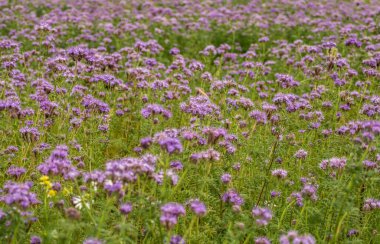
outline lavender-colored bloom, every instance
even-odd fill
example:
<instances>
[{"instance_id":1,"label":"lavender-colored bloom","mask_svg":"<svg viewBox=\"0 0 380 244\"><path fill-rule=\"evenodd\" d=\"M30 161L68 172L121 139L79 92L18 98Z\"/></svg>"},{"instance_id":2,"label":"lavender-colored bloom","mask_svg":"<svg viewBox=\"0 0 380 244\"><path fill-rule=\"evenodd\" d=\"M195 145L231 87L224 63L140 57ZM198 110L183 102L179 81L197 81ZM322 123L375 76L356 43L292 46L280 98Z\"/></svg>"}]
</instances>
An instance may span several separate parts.
<instances>
[{"instance_id":1,"label":"lavender-colored bloom","mask_svg":"<svg viewBox=\"0 0 380 244\"><path fill-rule=\"evenodd\" d=\"M192 199L194 200L190 200L189 203L190 206L192 211L198 216L203 216L207 213L207 209L204 203L200 201L197 199Z\"/></svg>"},{"instance_id":2,"label":"lavender-colored bloom","mask_svg":"<svg viewBox=\"0 0 380 244\"><path fill-rule=\"evenodd\" d=\"M207 135L208 140L207 138L209 144L215 144L218 139L222 137L226 137L227 135L227 131L223 128L219 128L207 127L202 130L202 132L206 135Z\"/></svg>"},{"instance_id":3,"label":"lavender-colored bloom","mask_svg":"<svg viewBox=\"0 0 380 244\"><path fill-rule=\"evenodd\" d=\"M223 194L222 199L223 202L230 203L235 206L240 206L244 204L244 199L234 190L228 190L227 192Z\"/></svg>"},{"instance_id":4,"label":"lavender-colored bloom","mask_svg":"<svg viewBox=\"0 0 380 244\"><path fill-rule=\"evenodd\" d=\"M315 244L316 242L315 238L311 235L310 234L306 235L299 235L297 231L289 231L286 235L282 235L279 240L280 244Z\"/></svg>"},{"instance_id":5,"label":"lavender-colored bloom","mask_svg":"<svg viewBox=\"0 0 380 244\"><path fill-rule=\"evenodd\" d=\"M308 183L305 183L301 192L302 196L306 196L310 197L313 201L316 201L318 199L317 195L317 191L318 187L319 186Z\"/></svg>"},{"instance_id":6,"label":"lavender-colored bloom","mask_svg":"<svg viewBox=\"0 0 380 244\"><path fill-rule=\"evenodd\" d=\"M5 154L9 154L14 153L19 151L17 150L19 150L17 146L11 146L7 147L4 151Z\"/></svg>"},{"instance_id":7,"label":"lavender-colored bloom","mask_svg":"<svg viewBox=\"0 0 380 244\"><path fill-rule=\"evenodd\" d=\"M170 240L170 244L186 244L185 240L180 236L179 235L175 235L171 237Z\"/></svg>"},{"instance_id":8,"label":"lavender-colored bloom","mask_svg":"<svg viewBox=\"0 0 380 244\"><path fill-rule=\"evenodd\" d=\"M371 169L376 169L378 166L376 162L373 162L368 160L364 160L363 163L364 168L368 170Z\"/></svg>"},{"instance_id":9,"label":"lavender-colored bloom","mask_svg":"<svg viewBox=\"0 0 380 244\"><path fill-rule=\"evenodd\" d=\"M190 99L189 103L181 103L180 107L182 108L180 109L186 113L190 113L195 116L199 117L203 117L213 115L219 115L220 111L220 108L211 102L208 97L204 96L199 96L195 97L190 97Z\"/></svg>"},{"instance_id":10,"label":"lavender-colored bloom","mask_svg":"<svg viewBox=\"0 0 380 244\"><path fill-rule=\"evenodd\" d=\"M327 160L323 160L320 164L320 168L324 170L327 170L325 169L329 168L333 170L338 170L343 169L346 165L347 160L344 158L337 158L335 157Z\"/></svg>"},{"instance_id":11,"label":"lavender-colored bloom","mask_svg":"<svg viewBox=\"0 0 380 244\"><path fill-rule=\"evenodd\" d=\"M96 99L90 95L88 95L83 98L82 103L83 106L90 111L92 111L102 113L108 113L110 110L109 105L106 103L100 100Z\"/></svg>"},{"instance_id":12,"label":"lavender-colored bloom","mask_svg":"<svg viewBox=\"0 0 380 244\"><path fill-rule=\"evenodd\" d=\"M281 195L281 192L273 191L272 190L270 194L272 198L273 198L277 197Z\"/></svg>"},{"instance_id":13,"label":"lavender-colored bloom","mask_svg":"<svg viewBox=\"0 0 380 244\"><path fill-rule=\"evenodd\" d=\"M255 239L255 244L271 244L270 240L268 238L264 237L259 237Z\"/></svg>"},{"instance_id":14,"label":"lavender-colored bloom","mask_svg":"<svg viewBox=\"0 0 380 244\"><path fill-rule=\"evenodd\" d=\"M180 204L171 202L166 204L161 207L161 214L160 221L167 229L171 229L173 226L177 224L179 216L184 216L186 213L185 208Z\"/></svg>"},{"instance_id":15,"label":"lavender-colored bloom","mask_svg":"<svg viewBox=\"0 0 380 244\"><path fill-rule=\"evenodd\" d=\"M305 159L308 153L306 153L308 152L302 149L301 149L297 151L294 156L299 159Z\"/></svg>"},{"instance_id":16,"label":"lavender-colored bloom","mask_svg":"<svg viewBox=\"0 0 380 244\"><path fill-rule=\"evenodd\" d=\"M100 240L95 238L88 238L82 242L84 243L82 244L103 244L103 241Z\"/></svg>"},{"instance_id":17,"label":"lavender-colored bloom","mask_svg":"<svg viewBox=\"0 0 380 244\"><path fill-rule=\"evenodd\" d=\"M0 221L5 217L6 217L7 214L1 209L0 210Z\"/></svg>"},{"instance_id":18,"label":"lavender-colored bloom","mask_svg":"<svg viewBox=\"0 0 380 244\"><path fill-rule=\"evenodd\" d=\"M352 229L348 231L347 236L347 237L351 237L356 236L359 234L359 231L355 229Z\"/></svg>"},{"instance_id":19,"label":"lavender-colored bloom","mask_svg":"<svg viewBox=\"0 0 380 244\"><path fill-rule=\"evenodd\" d=\"M158 142L161 147L162 148L166 150L169 154L171 154L177 151L177 152L181 153L183 150L183 149L182 145L179 139L175 138L165 137L167 138L164 138L159 141Z\"/></svg>"},{"instance_id":20,"label":"lavender-colored bloom","mask_svg":"<svg viewBox=\"0 0 380 244\"><path fill-rule=\"evenodd\" d=\"M171 180L171 182L173 186L178 184L179 178L179 177L175 171L171 169L167 169L169 170L166 170L166 176L170 178ZM163 182L159 182L160 184Z\"/></svg>"},{"instance_id":21,"label":"lavender-colored bloom","mask_svg":"<svg viewBox=\"0 0 380 244\"><path fill-rule=\"evenodd\" d=\"M193 163L197 163L202 160L213 161L219 161L220 159L220 153L217 151L213 149L208 149L208 150L197 153L192 154L190 157L190 158Z\"/></svg>"},{"instance_id":22,"label":"lavender-colored bloom","mask_svg":"<svg viewBox=\"0 0 380 244\"><path fill-rule=\"evenodd\" d=\"M123 83L120 79L115 78L113 75L106 74L103 74L99 75L94 75L90 80L90 82L95 83L99 82L103 82L104 83L106 87L110 87L119 86Z\"/></svg>"},{"instance_id":23,"label":"lavender-colored bloom","mask_svg":"<svg viewBox=\"0 0 380 244\"><path fill-rule=\"evenodd\" d=\"M27 126L20 129L20 133L22 134L23 139L29 142L39 141L38 140L41 134L40 133L37 128L33 127L29 127Z\"/></svg>"},{"instance_id":24,"label":"lavender-colored bloom","mask_svg":"<svg viewBox=\"0 0 380 244\"><path fill-rule=\"evenodd\" d=\"M155 104L147 104L141 111L141 113L144 118L148 118L151 116L157 115L161 115L165 118L168 119L172 117L172 113L168 110L164 109L161 105Z\"/></svg>"},{"instance_id":25,"label":"lavender-colored bloom","mask_svg":"<svg viewBox=\"0 0 380 244\"><path fill-rule=\"evenodd\" d=\"M232 168L237 171L239 171L241 167L241 164L239 163L237 163L233 165Z\"/></svg>"},{"instance_id":26,"label":"lavender-colored bloom","mask_svg":"<svg viewBox=\"0 0 380 244\"><path fill-rule=\"evenodd\" d=\"M376 209L380 209L380 200L372 198L367 198L369 199L366 199L363 205L363 210L367 211L371 211Z\"/></svg>"},{"instance_id":27,"label":"lavender-colored bloom","mask_svg":"<svg viewBox=\"0 0 380 244\"><path fill-rule=\"evenodd\" d=\"M292 192L290 196L287 199L288 202L290 202L294 200L295 200L295 202L298 207L302 207L304 205L303 200L304 200L301 193L299 192Z\"/></svg>"},{"instance_id":28,"label":"lavender-colored bloom","mask_svg":"<svg viewBox=\"0 0 380 244\"><path fill-rule=\"evenodd\" d=\"M132 211L133 207L131 203L124 203L126 204L122 204L120 207L120 212L125 215L127 216L131 211Z\"/></svg>"},{"instance_id":29,"label":"lavender-colored bloom","mask_svg":"<svg viewBox=\"0 0 380 244\"><path fill-rule=\"evenodd\" d=\"M362 42L357 39L358 38L352 37L350 38L345 41L345 45L348 46L356 46L354 47L360 48L362 44Z\"/></svg>"},{"instance_id":30,"label":"lavender-colored bloom","mask_svg":"<svg viewBox=\"0 0 380 244\"><path fill-rule=\"evenodd\" d=\"M86 173L83 174L83 181L86 182L92 181L95 182L99 183L103 183L106 178L106 177L103 171L97 170L94 171Z\"/></svg>"},{"instance_id":31,"label":"lavender-colored bloom","mask_svg":"<svg viewBox=\"0 0 380 244\"><path fill-rule=\"evenodd\" d=\"M221 176L221 180L224 184L228 184L232 179L232 176L230 174L226 173Z\"/></svg>"},{"instance_id":32,"label":"lavender-colored bloom","mask_svg":"<svg viewBox=\"0 0 380 244\"><path fill-rule=\"evenodd\" d=\"M252 214L255 219L256 219L256 223L261 226L262 225L268 225L269 221L273 218L272 213L269 208L262 208L256 207L252 209Z\"/></svg>"},{"instance_id":33,"label":"lavender-colored bloom","mask_svg":"<svg viewBox=\"0 0 380 244\"><path fill-rule=\"evenodd\" d=\"M4 185L4 192L5 194L0 195L0 201L10 206L16 206L20 207L24 209L31 207L33 205L39 204L40 202L37 198L36 194L30 191L31 188L33 184L31 182L21 183L17 183L9 181Z\"/></svg>"},{"instance_id":34,"label":"lavender-colored bloom","mask_svg":"<svg viewBox=\"0 0 380 244\"><path fill-rule=\"evenodd\" d=\"M114 181L130 182L134 182L137 178L138 175L147 175L151 178L155 170L155 166L157 159L156 157L150 154L146 154L139 158L133 158L129 157L107 162L106 164L105 177Z\"/></svg>"},{"instance_id":35,"label":"lavender-colored bloom","mask_svg":"<svg viewBox=\"0 0 380 244\"><path fill-rule=\"evenodd\" d=\"M287 177L288 173L286 170L282 169L274 169L276 170L272 170L272 175L275 176L280 179L283 179Z\"/></svg>"},{"instance_id":36,"label":"lavender-colored bloom","mask_svg":"<svg viewBox=\"0 0 380 244\"><path fill-rule=\"evenodd\" d=\"M38 236L32 236L30 239L30 244L41 244L42 242L41 238Z\"/></svg>"},{"instance_id":37,"label":"lavender-colored bloom","mask_svg":"<svg viewBox=\"0 0 380 244\"><path fill-rule=\"evenodd\" d=\"M280 84L282 88L289 88L298 86L301 84L297 81L295 81L293 77L289 75L283 74L276 74L275 77L276 77L276 81Z\"/></svg>"},{"instance_id":38,"label":"lavender-colored bloom","mask_svg":"<svg viewBox=\"0 0 380 244\"><path fill-rule=\"evenodd\" d=\"M141 147L146 149L147 148L152 144L152 138L150 137L145 137L147 138L142 138L140 141L140 143Z\"/></svg>"},{"instance_id":39,"label":"lavender-colored bloom","mask_svg":"<svg viewBox=\"0 0 380 244\"><path fill-rule=\"evenodd\" d=\"M51 174L56 175L61 175L66 179L73 179L79 176L80 173L78 171L75 166L72 165L71 162L68 157L68 147L65 145L60 145L55 148L50 156L44 163L40 164L37 168L42 174L47 175Z\"/></svg>"},{"instance_id":40,"label":"lavender-colored bloom","mask_svg":"<svg viewBox=\"0 0 380 244\"><path fill-rule=\"evenodd\" d=\"M18 178L19 177L26 172L26 169L22 167L17 167L13 165L12 166L11 165L7 171L7 175L8 174L12 176L14 176Z\"/></svg>"},{"instance_id":41,"label":"lavender-colored bloom","mask_svg":"<svg viewBox=\"0 0 380 244\"><path fill-rule=\"evenodd\" d=\"M174 170L179 171L183 169L183 166L181 162L179 161L174 161L170 163L170 167Z\"/></svg>"},{"instance_id":42,"label":"lavender-colored bloom","mask_svg":"<svg viewBox=\"0 0 380 244\"><path fill-rule=\"evenodd\" d=\"M181 51L177 48L173 48L168 52L172 55L178 55L180 52Z\"/></svg>"},{"instance_id":43,"label":"lavender-colored bloom","mask_svg":"<svg viewBox=\"0 0 380 244\"><path fill-rule=\"evenodd\" d=\"M249 115L252 118L258 123L261 124L266 124L267 122L267 114L264 112L257 110L252 111Z\"/></svg>"}]
</instances>

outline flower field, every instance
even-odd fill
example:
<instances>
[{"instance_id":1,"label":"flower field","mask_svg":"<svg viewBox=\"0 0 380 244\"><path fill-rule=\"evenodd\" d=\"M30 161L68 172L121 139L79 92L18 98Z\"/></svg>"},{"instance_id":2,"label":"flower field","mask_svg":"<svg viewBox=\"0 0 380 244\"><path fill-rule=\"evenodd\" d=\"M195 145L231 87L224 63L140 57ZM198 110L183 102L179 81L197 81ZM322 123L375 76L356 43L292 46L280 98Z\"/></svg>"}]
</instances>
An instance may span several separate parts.
<instances>
[{"instance_id":1,"label":"flower field","mask_svg":"<svg viewBox=\"0 0 380 244\"><path fill-rule=\"evenodd\" d=\"M0 0L0 243L82 243L86 244L141 243L183 244L188 243L290 244L339 243L380 243L380 1L241 0Z\"/></svg>"}]
</instances>

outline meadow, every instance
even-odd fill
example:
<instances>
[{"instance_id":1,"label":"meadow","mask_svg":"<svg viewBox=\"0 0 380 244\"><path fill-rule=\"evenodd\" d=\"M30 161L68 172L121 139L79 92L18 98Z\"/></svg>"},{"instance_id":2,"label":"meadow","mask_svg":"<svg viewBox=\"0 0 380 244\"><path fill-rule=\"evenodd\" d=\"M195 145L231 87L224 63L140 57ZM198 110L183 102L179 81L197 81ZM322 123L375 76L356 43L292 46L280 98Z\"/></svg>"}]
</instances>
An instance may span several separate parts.
<instances>
[{"instance_id":1,"label":"meadow","mask_svg":"<svg viewBox=\"0 0 380 244\"><path fill-rule=\"evenodd\" d=\"M0 5L0 243L82 243L86 244L127 243L179 244L192 243L286 244L343 243L380 243L380 1L244 0L1 0Z\"/></svg>"}]
</instances>

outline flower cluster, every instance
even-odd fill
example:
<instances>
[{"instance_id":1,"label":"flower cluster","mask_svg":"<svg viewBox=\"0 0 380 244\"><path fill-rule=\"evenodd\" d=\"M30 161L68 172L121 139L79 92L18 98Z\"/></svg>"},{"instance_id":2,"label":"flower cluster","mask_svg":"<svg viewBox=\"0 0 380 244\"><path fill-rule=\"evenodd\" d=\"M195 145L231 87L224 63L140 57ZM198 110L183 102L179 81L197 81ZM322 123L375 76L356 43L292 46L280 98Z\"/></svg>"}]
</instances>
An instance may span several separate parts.
<instances>
[{"instance_id":1,"label":"flower cluster","mask_svg":"<svg viewBox=\"0 0 380 244\"><path fill-rule=\"evenodd\" d=\"M273 218L272 213L269 208L262 208L256 207L252 209L252 215L256 220L257 225L263 226L268 225L269 221Z\"/></svg>"},{"instance_id":2,"label":"flower cluster","mask_svg":"<svg viewBox=\"0 0 380 244\"><path fill-rule=\"evenodd\" d=\"M177 224L179 216L184 216L186 213L185 209L181 204L175 203L167 203L161 207L161 214L160 221L167 229L171 229L173 226Z\"/></svg>"},{"instance_id":3,"label":"flower cluster","mask_svg":"<svg viewBox=\"0 0 380 244\"><path fill-rule=\"evenodd\" d=\"M64 177L64 179L73 179L79 176L80 174L76 167L72 165L72 164L68 157L68 147L65 145L60 145L55 148L50 156L44 163L40 164L37 168L42 174L47 175L51 174L52 175L60 175Z\"/></svg>"},{"instance_id":4,"label":"flower cluster","mask_svg":"<svg viewBox=\"0 0 380 244\"><path fill-rule=\"evenodd\" d=\"M23 209L26 209L40 203L38 199L36 194L30 191L32 186L32 182L21 183L17 183L9 181L4 186L4 193L0 195L0 201L10 206L14 206L19 207Z\"/></svg>"}]
</instances>

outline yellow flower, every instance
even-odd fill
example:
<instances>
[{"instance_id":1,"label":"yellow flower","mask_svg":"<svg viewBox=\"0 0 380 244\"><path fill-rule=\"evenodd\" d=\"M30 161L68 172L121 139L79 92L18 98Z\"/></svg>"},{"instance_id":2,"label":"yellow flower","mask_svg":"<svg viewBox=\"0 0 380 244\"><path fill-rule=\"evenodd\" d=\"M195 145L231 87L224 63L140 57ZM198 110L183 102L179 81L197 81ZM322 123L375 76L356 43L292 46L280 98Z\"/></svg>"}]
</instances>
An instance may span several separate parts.
<instances>
[{"instance_id":1,"label":"yellow flower","mask_svg":"<svg viewBox=\"0 0 380 244\"><path fill-rule=\"evenodd\" d=\"M64 187L63 192L64 195L66 196L72 193L72 187L66 188L68 187Z\"/></svg>"},{"instance_id":2,"label":"yellow flower","mask_svg":"<svg viewBox=\"0 0 380 244\"><path fill-rule=\"evenodd\" d=\"M49 177L45 175L41 177L40 178L39 180L43 182L49 181Z\"/></svg>"},{"instance_id":3,"label":"yellow flower","mask_svg":"<svg viewBox=\"0 0 380 244\"><path fill-rule=\"evenodd\" d=\"M47 176L44 176L40 177L40 179L41 183L39 184L45 185L47 189L51 189L52 188L52 184L49 180L49 177Z\"/></svg>"},{"instance_id":4,"label":"yellow flower","mask_svg":"<svg viewBox=\"0 0 380 244\"><path fill-rule=\"evenodd\" d=\"M45 187L49 189L52 188L52 183L49 181L43 183L47 186Z\"/></svg>"},{"instance_id":5,"label":"yellow flower","mask_svg":"<svg viewBox=\"0 0 380 244\"><path fill-rule=\"evenodd\" d=\"M58 193L56 191L51 189L51 190L48 191L48 197L53 197Z\"/></svg>"}]
</instances>

